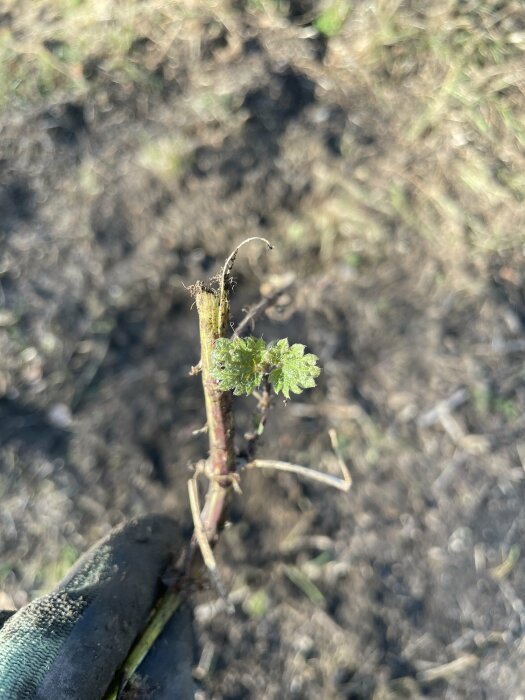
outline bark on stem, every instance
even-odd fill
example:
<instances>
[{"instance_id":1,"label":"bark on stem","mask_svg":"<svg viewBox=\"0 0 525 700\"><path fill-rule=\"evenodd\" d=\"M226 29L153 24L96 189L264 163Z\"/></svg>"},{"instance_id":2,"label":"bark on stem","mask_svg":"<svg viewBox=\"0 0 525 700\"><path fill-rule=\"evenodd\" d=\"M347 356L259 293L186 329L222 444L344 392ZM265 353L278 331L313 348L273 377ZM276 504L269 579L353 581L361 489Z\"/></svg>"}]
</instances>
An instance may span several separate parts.
<instances>
[{"instance_id":1,"label":"bark on stem","mask_svg":"<svg viewBox=\"0 0 525 700\"><path fill-rule=\"evenodd\" d=\"M223 392L219 390L217 381L212 377L212 353L214 344L217 339L226 335L229 319L229 305L226 295L219 295L201 286L196 292L196 305L198 309L201 350L201 369L209 438L209 466L212 477L201 518L208 538L212 542L222 524L226 496L230 485L228 475L235 470L234 429L232 407L232 396L230 392Z\"/></svg>"}]
</instances>

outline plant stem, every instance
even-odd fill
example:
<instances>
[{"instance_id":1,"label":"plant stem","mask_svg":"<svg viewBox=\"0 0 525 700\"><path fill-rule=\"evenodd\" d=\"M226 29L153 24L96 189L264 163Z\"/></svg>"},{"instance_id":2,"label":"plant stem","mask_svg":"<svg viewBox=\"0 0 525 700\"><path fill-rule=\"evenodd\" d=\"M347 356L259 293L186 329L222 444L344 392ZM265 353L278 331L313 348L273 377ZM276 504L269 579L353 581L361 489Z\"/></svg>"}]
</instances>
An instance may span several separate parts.
<instances>
[{"instance_id":1,"label":"plant stem","mask_svg":"<svg viewBox=\"0 0 525 700\"><path fill-rule=\"evenodd\" d=\"M205 504L200 517L199 529L202 522L201 541L204 533L207 544L215 541L224 521L227 497L231 489L232 477L236 469L236 458L234 444L234 428L231 392L223 392L219 390L217 381L212 377L212 352L216 339L226 336L229 322L228 279L239 248L254 238L242 242L229 257L224 266L220 280L220 290L215 292L198 283L194 288L196 305L198 309L201 352L200 370L201 368L209 441L209 485ZM149 651L180 603L180 595L176 588L165 592L158 602L145 629L132 649L121 669L118 680L113 682L104 700L115 700L121 688L125 686ZM188 553L186 573L191 577L198 578L203 574L203 560L196 556L198 550L197 539L194 534ZM190 489L190 498L193 502L192 508L195 512L198 497L196 481ZM210 572L219 588L221 584L216 568L211 567ZM260 239L270 247L266 239Z\"/></svg>"},{"instance_id":2,"label":"plant stem","mask_svg":"<svg viewBox=\"0 0 525 700\"><path fill-rule=\"evenodd\" d=\"M216 340L226 335L229 318L229 304L226 293L219 295L203 287L196 289L196 304L199 316L199 323L201 350L201 369L209 438L209 465L211 476L206 502L202 514L202 521L207 537L211 541L215 538L224 518L224 506L230 483L227 477L235 470L234 430L231 392L220 392L217 381L212 377L212 351Z\"/></svg>"},{"instance_id":3,"label":"plant stem","mask_svg":"<svg viewBox=\"0 0 525 700\"><path fill-rule=\"evenodd\" d=\"M226 500L231 485L228 477L235 469L234 432L231 393L219 391L216 380L211 376L213 346L217 338L225 336L229 318L229 305L226 293L220 297L215 293L199 285L196 289L196 304L198 308L201 349L201 367L209 440L209 463L211 475L206 501L201 515L201 519L207 542L214 542L224 520ZM159 601L146 628L142 633L122 667L118 680L111 687L104 700L116 700L120 688L125 686L149 651L180 603L180 597L177 590L167 590ZM196 558L197 548L197 541L194 535L190 549L188 564L189 577L199 578L202 574L203 564L201 558ZM220 580L216 574L215 583Z\"/></svg>"},{"instance_id":4,"label":"plant stem","mask_svg":"<svg viewBox=\"0 0 525 700\"><path fill-rule=\"evenodd\" d=\"M181 604L181 597L177 591L167 591L158 601L156 606L145 629L143 631L138 641L132 649L122 667L117 679L112 685L104 700L117 700L121 688L125 687L150 650L168 622Z\"/></svg>"},{"instance_id":5,"label":"plant stem","mask_svg":"<svg viewBox=\"0 0 525 700\"><path fill-rule=\"evenodd\" d=\"M255 458L258 442L264 431L268 417L272 398L271 387L267 374L264 374L263 381L262 392L257 395L258 401L257 412L254 416L254 421L253 430L245 434L246 446L243 455L245 455L248 462Z\"/></svg>"}]
</instances>

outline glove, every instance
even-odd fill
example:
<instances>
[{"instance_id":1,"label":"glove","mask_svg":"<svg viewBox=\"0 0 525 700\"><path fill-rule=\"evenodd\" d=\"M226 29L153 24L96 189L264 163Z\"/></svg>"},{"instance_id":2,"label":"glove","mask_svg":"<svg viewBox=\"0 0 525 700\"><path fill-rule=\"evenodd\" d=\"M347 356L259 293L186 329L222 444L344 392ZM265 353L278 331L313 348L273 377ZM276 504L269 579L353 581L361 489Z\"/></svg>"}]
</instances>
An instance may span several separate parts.
<instances>
[{"instance_id":1,"label":"glove","mask_svg":"<svg viewBox=\"0 0 525 700\"><path fill-rule=\"evenodd\" d=\"M161 589L160 578L170 560L180 552L183 542L180 525L166 516L154 515L131 521L117 528L81 558L54 591L32 602L0 623L0 700L102 700L115 674L125 659L136 637L143 627ZM147 697L153 700L186 700L195 697L191 670L193 659L193 641L190 611L182 606L173 617L138 670L139 684L143 691L135 691L134 698Z\"/></svg>"}]
</instances>

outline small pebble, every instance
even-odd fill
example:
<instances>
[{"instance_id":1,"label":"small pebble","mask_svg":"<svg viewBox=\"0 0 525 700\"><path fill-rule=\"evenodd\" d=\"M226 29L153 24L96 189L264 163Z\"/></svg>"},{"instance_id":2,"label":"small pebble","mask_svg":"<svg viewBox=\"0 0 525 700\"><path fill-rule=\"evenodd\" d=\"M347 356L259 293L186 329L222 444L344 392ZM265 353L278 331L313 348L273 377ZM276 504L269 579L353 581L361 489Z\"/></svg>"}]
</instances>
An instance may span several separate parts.
<instances>
[{"instance_id":1,"label":"small pebble","mask_svg":"<svg viewBox=\"0 0 525 700\"><path fill-rule=\"evenodd\" d=\"M16 318L15 314L11 311L7 309L2 309L0 312L0 327L6 327L14 325L16 322Z\"/></svg>"},{"instance_id":2,"label":"small pebble","mask_svg":"<svg viewBox=\"0 0 525 700\"><path fill-rule=\"evenodd\" d=\"M71 412L68 406L63 403L57 403L50 408L47 414L48 420L52 426L62 429L68 429L72 424L73 420Z\"/></svg>"}]
</instances>

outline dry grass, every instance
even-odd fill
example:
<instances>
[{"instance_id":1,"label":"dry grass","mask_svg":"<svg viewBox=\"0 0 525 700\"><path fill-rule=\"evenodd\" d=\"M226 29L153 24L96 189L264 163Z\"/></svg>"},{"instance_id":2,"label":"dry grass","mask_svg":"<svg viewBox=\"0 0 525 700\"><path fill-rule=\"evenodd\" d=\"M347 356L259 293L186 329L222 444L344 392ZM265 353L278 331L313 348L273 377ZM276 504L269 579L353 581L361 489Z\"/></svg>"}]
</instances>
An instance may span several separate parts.
<instances>
[{"instance_id":1,"label":"dry grass","mask_svg":"<svg viewBox=\"0 0 525 700\"><path fill-rule=\"evenodd\" d=\"M525 151L525 70L522 59L525 13L521 2L433 2L422 5L396 0L356 2L350 12L343 12L339 3L324 3L292 24L288 19L290 3L261 0L247 4L248 17L264 41L295 41L299 46L313 31L302 26L310 22L329 37L325 61L318 65L298 49L296 64L316 82L319 93L332 94L335 101L349 112L351 125L340 145L343 155L360 152L359 164L352 173L323 168L314 150L305 162L319 182L309 207L306 201L302 218L283 223L293 247L320 240L323 259L336 254L351 263L380 249L393 224L401 222L408 232L422 236L448 260L480 259L524 243ZM94 64L116 83L153 91L160 89L156 67L182 40L190 52L198 49L201 37L192 33L196 18L206 17L219 28L226 25L234 34L240 15L228 2L131 2L61 0L54 2L12 2L6 6L12 20L0 32L0 103L8 108L78 97L90 90L89 69ZM217 100L220 84L212 95L204 79L194 97L195 106ZM164 172L178 169L179 153L163 153L157 168ZM158 148L154 145L141 154L149 167ZM148 51L134 51L148 39ZM228 105L224 104L221 117L228 119Z\"/></svg>"},{"instance_id":2,"label":"dry grass","mask_svg":"<svg viewBox=\"0 0 525 700\"><path fill-rule=\"evenodd\" d=\"M330 256L335 247L364 257L388 238L393 223L423 237L448 264L487 261L492 254L521 246L525 242L523 201L524 197L525 79L522 57L525 35L520 29L525 18L521 3L428 3L426 11L410 9L409 3L393 2L360 3L351 14L340 34L330 41L323 69L322 88L340 96L356 126L354 137L350 131L341 145L343 155L363 151L361 161L352 173L319 172L327 197L321 210L318 206L320 195L303 224L324 241ZM298 231L296 222L292 223L292 236Z\"/></svg>"},{"instance_id":3,"label":"dry grass","mask_svg":"<svg viewBox=\"0 0 525 700\"><path fill-rule=\"evenodd\" d=\"M139 3L129 0L115 3L110 0L61 0L29 2L8 1L5 14L11 16L7 27L0 31L0 101L5 105L23 106L27 104L38 104L46 100L55 101L66 95L69 99L81 96L89 90L90 62L117 83L131 86L135 83L155 85L154 69L159 56L170 49L170 45L182 32L182 23L192 19L191 3L174 3L156 0ZM134 50L146 39L150 39L154 48L143 60L137 60Z\"/></svg>"}]
</instances>

